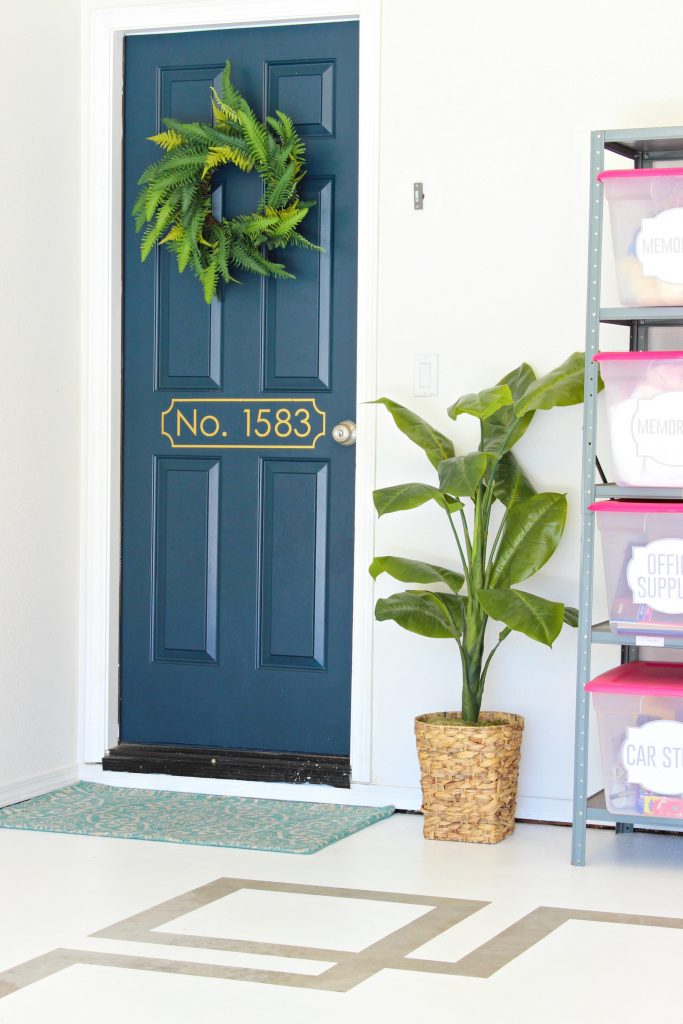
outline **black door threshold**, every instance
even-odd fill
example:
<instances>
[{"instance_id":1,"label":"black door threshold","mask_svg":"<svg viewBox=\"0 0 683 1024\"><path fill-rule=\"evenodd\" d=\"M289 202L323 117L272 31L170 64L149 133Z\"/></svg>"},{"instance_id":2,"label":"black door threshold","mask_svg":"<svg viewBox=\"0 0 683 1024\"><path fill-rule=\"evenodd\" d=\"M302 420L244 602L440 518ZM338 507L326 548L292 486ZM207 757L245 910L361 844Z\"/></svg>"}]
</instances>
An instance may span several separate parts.
<instances>
[{"instance_id":1,"label":"black door threshold","mask_svg":"<svg viewBox=\"0 0 683 1024\"><path fill-rule=\"evenodd\" d=\"M339 788L350 789L350 758L341 756L187 747L178 747L148 744L121 743L103 757L102 765L105 771L131 772L136 773L256 781L328 785Z\"/></svg>"}]
</instances>

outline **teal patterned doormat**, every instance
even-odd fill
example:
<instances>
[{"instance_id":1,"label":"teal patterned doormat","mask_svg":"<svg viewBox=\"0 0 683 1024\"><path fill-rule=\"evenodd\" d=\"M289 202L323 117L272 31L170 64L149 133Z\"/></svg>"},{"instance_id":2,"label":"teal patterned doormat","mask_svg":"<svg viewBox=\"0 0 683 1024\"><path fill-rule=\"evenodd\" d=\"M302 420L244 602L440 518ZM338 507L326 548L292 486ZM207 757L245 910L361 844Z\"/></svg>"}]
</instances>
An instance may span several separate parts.
<instances>
[{"instance_id":1,"label":"teal patterned doormat","mask_svg":"<svg viewBox=\"0 0 683 1024\"><path fill-rule=\"evenodd\" d=\"M113 787L87 782L80 782L39 797L0 809L0 828L62 833L299 854L310 854L392 815L393 806L371 807L234 797Z\"/></svg>"}]
</instances>

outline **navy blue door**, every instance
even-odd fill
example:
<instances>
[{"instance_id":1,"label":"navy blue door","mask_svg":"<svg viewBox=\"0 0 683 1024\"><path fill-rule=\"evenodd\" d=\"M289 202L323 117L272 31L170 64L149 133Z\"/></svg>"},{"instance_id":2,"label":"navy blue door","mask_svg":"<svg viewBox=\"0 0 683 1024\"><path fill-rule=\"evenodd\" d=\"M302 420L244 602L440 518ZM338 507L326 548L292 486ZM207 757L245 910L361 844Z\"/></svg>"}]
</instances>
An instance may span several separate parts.
<instances>
[{"instance_id":1,"label":"navy blue door","mask_svg":"<svg viewBox=\"0 0 683 1024\"><path fill-rule=\"evenodd\" d=\"M128 37L125 52L125 104L123 474L120 739L128 743L349 755L354 471L354 448L335 444L330 431L338 421L355 418L358 25L343 23ZM316 202L301 230L325 251L289 250L282 258L297 280L266 281L244 272L208 307L190 270L180 275L169 254L160 251L142 265L131 212L141 171L159 155L147 138L160 130L164 115L185 121L211 120L210 90L229 57L233 82L262 117L280 109L292 117L307 146L308 173L300 191ZM215 178L217 209L227 218L256 208L260 186L258 176L227 167Z\"/></svg>"}]
</instances>

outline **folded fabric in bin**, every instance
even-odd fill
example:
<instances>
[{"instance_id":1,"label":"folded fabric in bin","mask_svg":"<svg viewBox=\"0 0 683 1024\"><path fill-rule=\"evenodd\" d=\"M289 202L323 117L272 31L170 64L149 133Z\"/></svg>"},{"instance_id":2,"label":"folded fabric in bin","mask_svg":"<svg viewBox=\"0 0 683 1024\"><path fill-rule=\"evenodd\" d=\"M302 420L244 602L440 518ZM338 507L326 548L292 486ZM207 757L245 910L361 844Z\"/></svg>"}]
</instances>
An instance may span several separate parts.
<instances>
[{"instance_id":1,"label":"folded fabric in bin","mask_svg":"<svg viewBox=\"0 0 683 1024\"><path fill-rule=\"evenodd\" d=\"M593 359L599 363L605 386L608 419L616 482L625 486L657 486L683 487L683 351L613 352L596 354Z\"/></svg>"},{"instance_id":2,"label":"folded fabric in bin","mask_svg":"<svg viewBox=\"0 0 683 1024\"><path fill-rule=\"evenodd\" d=\"M663 167L605 171L597 176L604 185L610 211L610 221L620 301L627 306L658 306L683 305L683 167Z\"/></svg>"}]
</instances>

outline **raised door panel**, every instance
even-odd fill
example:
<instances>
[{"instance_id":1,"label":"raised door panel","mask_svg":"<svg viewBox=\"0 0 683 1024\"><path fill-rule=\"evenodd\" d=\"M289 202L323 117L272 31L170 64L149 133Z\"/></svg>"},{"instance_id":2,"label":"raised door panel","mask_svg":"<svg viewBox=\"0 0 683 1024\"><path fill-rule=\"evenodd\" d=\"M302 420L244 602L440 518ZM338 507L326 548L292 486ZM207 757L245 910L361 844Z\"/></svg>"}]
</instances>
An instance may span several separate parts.
<instances>
[{"instance_id":1,"label":"raised door panel","mask_svg":"<svg viewBox=\"0 0 683 1024\"><path fill-rule=\"evenodd\" d=\"M216 389L221 388L221 303L215 300L210 307L204 302L201 290L189 267L182 275L177 272L175 255L162 246L156 248L152 258L156 259L156 310L155 325L157 366L156 385L159 390ZM194 68L164 68L160 71L158 88L159 130L163 128L162 119L167 116L182 121L211 121L210 89L222 69L216 65Z\"/></svg>"},{"instance_id":2,"label":"raised door panel","mask_svg":"<svg viewBox=\"0 0 683 1024\"><path fill-rule=\"evenodd\" d=\"M327 391L331 386L331 330L334 199L334 180L329 177L309 177L305 181L301 196L315 202L302 225L302 232L308 240L321 247L322 252L316 253L298 248L287 253L287 268L296 277L295 281L270 279L265 284L265 299L264 390Z\"/></svg>"},{"instance_id":3,"label":"raised door panel","mask_svg":"<svg viewBox=\"0 0 683 1024\"><path fill-rule=\"evenodd\" d=\"M156 460L156 475L154 531L153 613L152 617L153 655L155 661L216 663L217 657L220 461L213 459L161 458Z\"/></svg>"},{"instance_id":4,"label":"raised door panel","mask_svg":"<svg viewBox=\"0 0 683 1024\"><path fill-rule=\"evenodd\" d=\"M259 654L261 667L325 669L326 642L327 540L329 466L327 462L267 459L262 463L261 556L261 605Z\"/></svg>"},{"instance_id":5,"label":"raised door panel","mask_svg":"<svg viewBox=\"0 0 683 1024\"><path fill-rule=\"evenodd\" d=\"M335 60L309 60L296 62L272 62L267 65L267 107L269 115L273 116L279 109L288 113L300 135L324 138L335 137L336 77Z\"/></svg>"}]
</instances>

